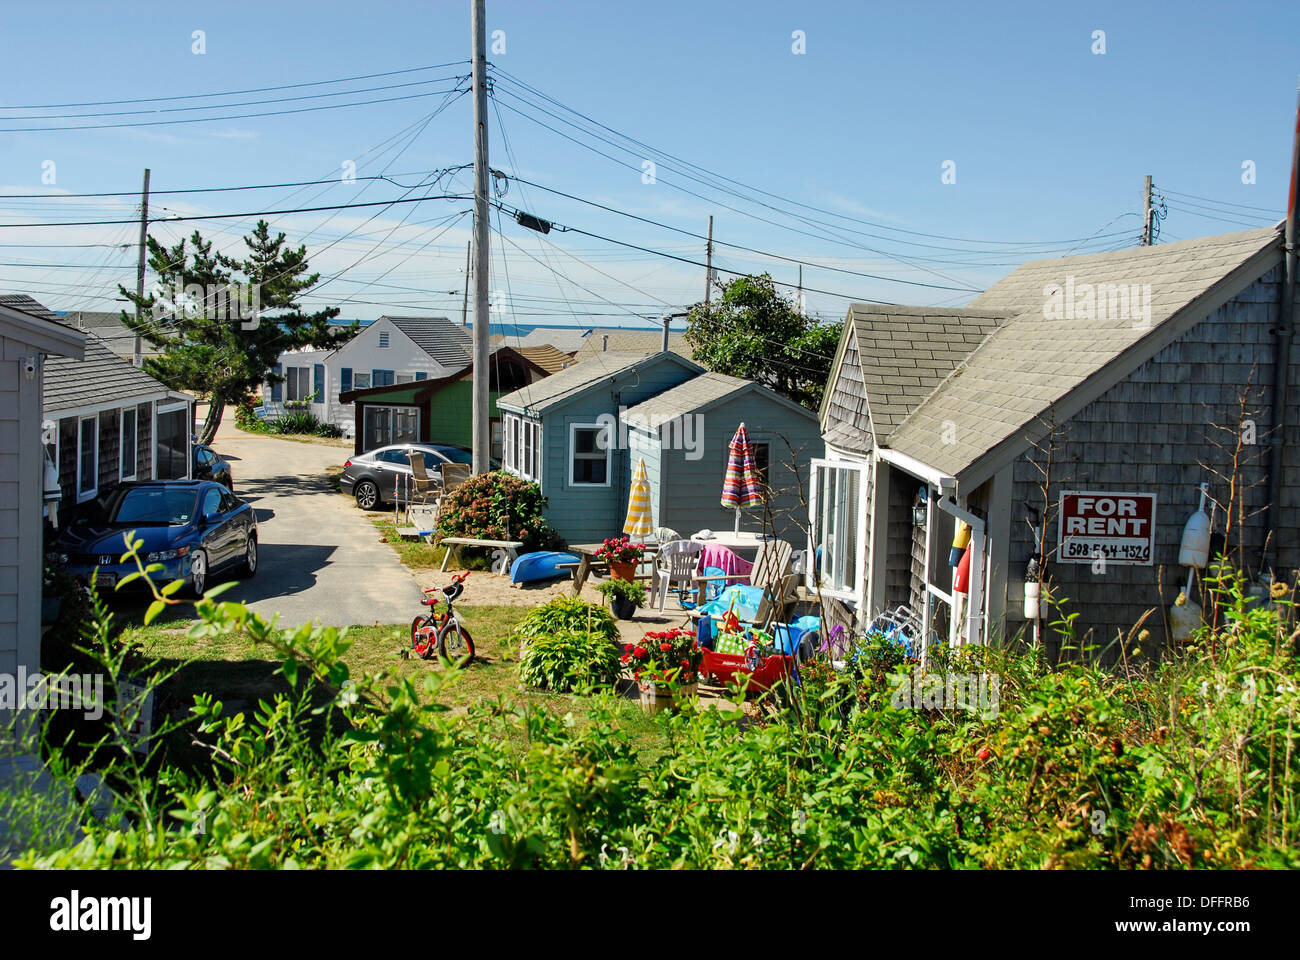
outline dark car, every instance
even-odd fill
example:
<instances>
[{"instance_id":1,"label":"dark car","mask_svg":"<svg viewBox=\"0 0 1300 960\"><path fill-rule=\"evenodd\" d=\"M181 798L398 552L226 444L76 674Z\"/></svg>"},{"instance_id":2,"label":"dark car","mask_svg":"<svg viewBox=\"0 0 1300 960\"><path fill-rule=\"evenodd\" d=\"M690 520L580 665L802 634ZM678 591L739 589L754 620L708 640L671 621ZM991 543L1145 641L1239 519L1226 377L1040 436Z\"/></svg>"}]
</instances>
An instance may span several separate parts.
<instances>
[{"instance_id":1,"label":"dark car","mask_svg":"<svg viewBox=\"0 0 1300 960\"><path fill-rule=\"evenodd\" d=\"M240 577L253 577L258 566L258 532L254 510L222 485L212 481L125 482L71 523L59 538L50 559L66 568L76 579L88 581L93 570L98 572L97 585L107 594L119 580L138 569L132 559L123 564L120 559L127 548L126 534L132 531L143 543L139 555L144 564L159 563L164 570L150 575L157 587L181 578L190 596L201 596L218 572L234 571Z\"/></svg>"},{"instance_id":2,"label":"dark car","mask_svg":"<svg viewBox=\"0 0 1300 960\"><path fill-rule=\"evenodd\" d=\"M229 462L224 460L209 446L195 444L192 448L192 477L197 480L210 480L223 484L229 490L233 492L233 476Z\"/></svg>"},{"instance_id":3,"label":"dark car","mask_svg":"<svg viewBox=\"0 0 1300 960\"><path fill-rule=\"evenodd\" d=\"M439 476L442 464L446 462L472 464L472 453L457 446L442 444L413 444L409 443L384 446L350 458L346 461L340 481L342 492L355 496L358 505L365 509L380 509L385 501L392 502L396 490L400 499L404 494L411 471L409 455L416 450L424 455L425 467L430 476Z\"/></svg>"}]
</instances>

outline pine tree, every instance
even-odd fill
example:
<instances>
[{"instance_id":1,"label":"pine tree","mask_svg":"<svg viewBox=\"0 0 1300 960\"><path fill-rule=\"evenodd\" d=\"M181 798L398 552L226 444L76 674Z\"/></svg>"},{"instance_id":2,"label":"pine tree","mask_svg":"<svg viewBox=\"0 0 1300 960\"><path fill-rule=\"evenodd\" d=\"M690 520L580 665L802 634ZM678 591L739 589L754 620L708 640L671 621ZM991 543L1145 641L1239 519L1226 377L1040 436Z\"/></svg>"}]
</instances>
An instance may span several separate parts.
<instances>
[{"instance_id":1,"label":"pine tree","mask_svg":"<svg viewBox=\"0 0 1300 960\"><path fill-rule=\"evenodd\" d=\"M200 443L211 443L228 404L240 402L263 383L282 380L272 369L283 351L307 347L330 350L352 338L358 325L342 327L328 323L340 313L338 307L305 313L299 298L319 282L319 273L310 273L305 246L287 247L284 232L272 236L265 220L243 239L248 251L241 260L216 252L198 231L169 248L148 237L149 266L158 279L143 299L120 286L121 293L139 309L139 322L133 312L123 311L122 322L162 353L144 363L146 371L172 388L190 391L208 401L209 409Z\"/></svg>"}]
</instances>

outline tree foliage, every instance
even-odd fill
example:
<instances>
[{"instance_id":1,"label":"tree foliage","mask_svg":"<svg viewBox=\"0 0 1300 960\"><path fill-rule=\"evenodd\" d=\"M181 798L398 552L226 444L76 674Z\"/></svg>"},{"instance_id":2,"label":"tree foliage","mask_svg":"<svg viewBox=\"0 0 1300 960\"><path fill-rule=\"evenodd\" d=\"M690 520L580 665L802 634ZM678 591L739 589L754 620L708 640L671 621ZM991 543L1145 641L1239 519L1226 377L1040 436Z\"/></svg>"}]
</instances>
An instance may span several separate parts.
<instances>
[{"instance_id":1,"label":"tree foliage","mask_svg":"<svg viewBox=\"0 0 1300 960\"><path fill-rule=\"evenodd\" d=\"M720 297L709 303L696 303L688 315L687 339L694 351L695 359L710 370L760 382L782 395L811 409L819 407L841 332L842 323L825 324L807 316L796 303L778 292L769 274L739 277L720 285Z\"/></svg>"},{"instance_id":2,"label":"tree foliage","mask_svg":"<svg viewBox=\"0 0 1300 960\"><path fill-rule=\"evenodd\" d=\"M300 298L319 282L320 273L310 273L305 246L289 247L284 233L271 234L267 222L261 220L245 239L246 255L239 259L213 250L212 240L205 241L198 231L170 247L148 237L149 266L158 279L142 298L122 287L120 292L135 306L122 314L123 322L162 354L145 362L146 371L173 388L188 390L208 400L210 407L201 442L212 442L227 403L237 403L263 383L280 379L272 372L280 352L299 348L333 348L349 340L357 326L337 327L328 322L340 313L337 307L307 313ZM247 305L256 291L257 316L237 315L240 294ZM232 308L222 301L226 296L236 305Z\"/></svg>"}]
</instances>

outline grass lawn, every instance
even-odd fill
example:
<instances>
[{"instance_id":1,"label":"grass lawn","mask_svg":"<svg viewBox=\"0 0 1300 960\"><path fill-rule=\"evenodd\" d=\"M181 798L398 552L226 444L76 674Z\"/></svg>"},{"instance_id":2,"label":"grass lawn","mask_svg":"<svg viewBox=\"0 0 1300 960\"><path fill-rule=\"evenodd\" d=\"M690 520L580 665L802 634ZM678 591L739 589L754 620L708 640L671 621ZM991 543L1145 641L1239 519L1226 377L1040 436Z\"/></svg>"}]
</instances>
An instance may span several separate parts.
<instances>
[{"instance_id":1,"label":"grass lawn","mask_svg":"<svg viewBox=\"0 0 1300 960\"><path fill-rule=\"evenodd\" d=\"M253 710L258 700L287 690L283 677L275 673L280 664L246 638L206 638L193 641L186 635L188 620L174 620L141 627L138 617L123 618L122 639L138 644L141 655L169 664L186 663L166 688L167 700L176 706L189 705L196 693L211 693L226 704L227 713ZM522 689L517 678L516 647L507 640L513 627L529 612L529 608L510 606L464 606L456 608L475 640L476 660L461 671L457 682L446 689L441 700L455 712L463 712L472 704L503 699L517 706L540 707L560 715L571 713L580 721L590 708L591 697ZM404 658L401 653L409 648L409 625L350 627L347 636L354 642L344 659L354 675L382 672L392 676L416 676L446 669L440 662ZM627 731L645 747L653 748L663 742L660 729L641 708L634 694L625 696L619 711Z\"/></svg>"},{"instance_id":2,"label":"grass lawn","mask_svg":"<svg viewBox=\"0 0 1300 960\"><path fill-rule=\"evenodd\" d=\"M398 536L391 512L382 515L376 514L371 520L395 551L401 563L411 569L440 568L447 548L442 546L432 546L421 539L406 540ZM465 570L490 570L492 562L489 550L462 547L457 553L454 569Z\"/></svg>"}]
</instances>

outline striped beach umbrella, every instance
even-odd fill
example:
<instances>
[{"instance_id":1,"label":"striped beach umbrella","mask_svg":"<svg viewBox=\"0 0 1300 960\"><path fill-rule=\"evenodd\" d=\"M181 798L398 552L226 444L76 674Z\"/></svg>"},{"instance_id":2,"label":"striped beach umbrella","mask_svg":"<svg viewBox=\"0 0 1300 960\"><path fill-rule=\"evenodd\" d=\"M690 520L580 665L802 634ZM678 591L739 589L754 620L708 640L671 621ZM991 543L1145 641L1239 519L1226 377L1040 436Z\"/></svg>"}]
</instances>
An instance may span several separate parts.
<instances>
[{"instance_id":1,"label":"striped beach umbrella","mask_svg":"<svg viewBox=\"0 0 1300 960\"><path fill-rule=\"evenodd\" d=\"M736 531L739 527L741 509L759 504L762 498L755 464L753 447L749 440L745 424L741 423L729 445L729 458L722 491L721 506L736 509Z\"/></svg>"},{"instance_id":2,"label":"striped beach umbrella","mask_svg":"<svg viewBox=\"0 0 1300 960\"><path fill-rule=\"evenodd\" d=\"M652 532L653 524L650 487L647 470L644 460L639 459L631 484L628 511L623 532L633 538L645 538Z\"/></svg>"}]
</instances>

